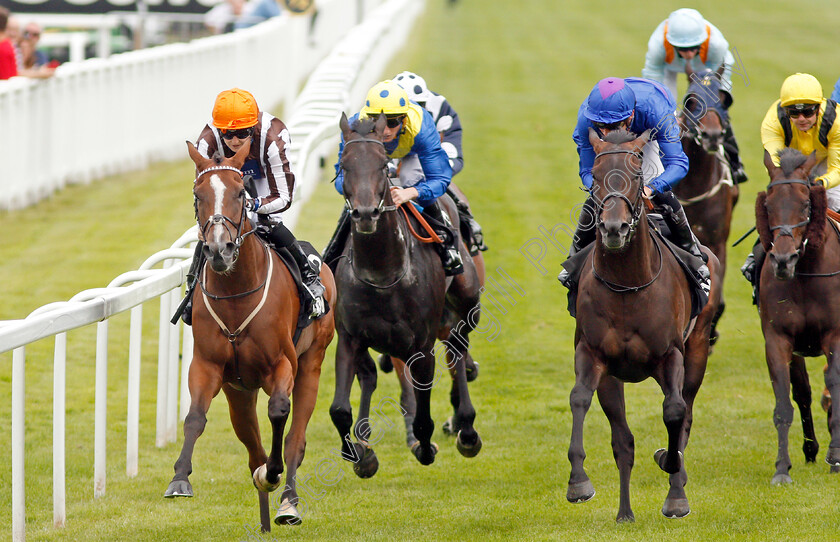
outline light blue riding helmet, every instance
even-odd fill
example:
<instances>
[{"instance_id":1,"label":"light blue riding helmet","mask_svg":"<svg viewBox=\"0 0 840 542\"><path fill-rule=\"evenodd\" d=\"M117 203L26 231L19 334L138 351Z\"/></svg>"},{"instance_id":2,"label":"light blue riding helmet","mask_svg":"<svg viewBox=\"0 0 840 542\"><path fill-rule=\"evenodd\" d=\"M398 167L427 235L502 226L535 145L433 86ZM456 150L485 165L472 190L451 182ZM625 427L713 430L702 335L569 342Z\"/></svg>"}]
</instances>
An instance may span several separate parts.
<instances>
[{"instance_id":1,"label":"light blue riding helmet","mask_svg":"<svg viewBox=\"0 0 840 542\"><path fill-rule=\"evenodd\" d=\"M636 103L635 94L622 78L609 77L598 82L587 98L584 109L584 116L591 121L609 124L628 119L634 110Z\"/></svg>"},{"instance_id":2,"label":"light blue riding helmet","mask_svg":"<svg viewBox=\"0 0 840 542\"><path fill-rule=\"evenodd\" d=\"M705 41L707 36L705 20L699 12L693 9L687 8L682 8L671 13L667 22L667 32L665 38L673 47L694 47L699 46Z\"/></svg>"}]
</instances>

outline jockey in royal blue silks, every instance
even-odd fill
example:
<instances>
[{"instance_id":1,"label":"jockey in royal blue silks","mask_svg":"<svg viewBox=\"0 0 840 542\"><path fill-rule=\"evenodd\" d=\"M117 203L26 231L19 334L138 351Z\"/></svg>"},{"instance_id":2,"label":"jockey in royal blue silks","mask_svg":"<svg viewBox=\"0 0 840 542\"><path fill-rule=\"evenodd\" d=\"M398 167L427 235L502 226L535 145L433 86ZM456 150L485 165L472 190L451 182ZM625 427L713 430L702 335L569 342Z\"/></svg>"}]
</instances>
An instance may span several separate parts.
<instances>
[{"instance_id":1,"label":"jockey in royal blue silks","mask_svg":"<svg viewBox=\"0 0 840 542\"><path fill-rule=\"evenodd\" d=\"M691 230L683 208L670 189L686 175L688 168L688 159L682 148L678 123L675 114L676 105L670 92L659 83L641 78L610 78L599 81L579 109L578 120L573 136L579 155L579 175L587 190L592 187L592 171L595 155L589 139L589 129L593 127L600 137L614 130L623 129L638 134L651 129L651 139L643 149L642 171L646 185L645 193L661 213L677 244L696 257L705 259ZM571 257L595 239L595 205L591 195L582 208L570 253ZM708 282L709 269L704 264L696 271L701 281ZM569 288L568 273L564 270L558 279Z\"/></svg>"},{"instance_id":2,"label":"jockey in royal blue silks","mask_svg":"<svg viewBox=\"0 0 840 542\"><path fill-rule=\"evenodd\" d=\"M395 82L386 80L372 87L368 93L365 104L359 113L348 119L351 126L361 118L375 118L384 112L387 121L383 136L383 141L388 158L401 158L411 153L416 154L422 169L423 176L414 185L405 187L391 186L391 196L395 206L413 200L436 223L444 226L436 229L443 239L442 245L434 245L440 252L445 272L449 276L463 273L463 265L458 248L460 242L457 231L452 225L447 214L443 213L437 201L445 193L452 179L452 169L447 155L441 146L441 139L430 113L410 100L405 90ZM349 226L349 213L346 208L340 218L336 232L324 252L324 259L328 264L334 261L343 249ZM342 136L336 166L335 188L343 196L344 172L340 164L345 143Z\"/></svg>"}]
</instances>

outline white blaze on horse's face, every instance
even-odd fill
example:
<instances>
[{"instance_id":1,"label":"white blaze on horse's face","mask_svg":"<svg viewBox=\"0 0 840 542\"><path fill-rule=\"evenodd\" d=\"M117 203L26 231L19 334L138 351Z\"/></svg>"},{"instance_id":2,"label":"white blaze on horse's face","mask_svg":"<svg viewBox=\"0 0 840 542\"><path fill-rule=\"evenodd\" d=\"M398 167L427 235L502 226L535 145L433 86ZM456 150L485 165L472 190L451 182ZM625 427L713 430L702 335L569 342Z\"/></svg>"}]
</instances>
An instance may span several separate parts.
<instances>
[{"instance_id":1,"label":"white blaze on horse's face","mask_svg":"<svg viewBox=\"0 0 840 542\"><path fill-rule=\"evenodd\" d=\"M215 216L219 216L223 214L223 209L222 209L226 187L225 185L217 174L212 174L210 181L210 185L214 192L214 209L213 213ZM221 238L223 234L227 233L223 223L220 223L213 226L211 234L213 237L212 241L219 242L223 242Z\"/></svg>"}]
</instances>

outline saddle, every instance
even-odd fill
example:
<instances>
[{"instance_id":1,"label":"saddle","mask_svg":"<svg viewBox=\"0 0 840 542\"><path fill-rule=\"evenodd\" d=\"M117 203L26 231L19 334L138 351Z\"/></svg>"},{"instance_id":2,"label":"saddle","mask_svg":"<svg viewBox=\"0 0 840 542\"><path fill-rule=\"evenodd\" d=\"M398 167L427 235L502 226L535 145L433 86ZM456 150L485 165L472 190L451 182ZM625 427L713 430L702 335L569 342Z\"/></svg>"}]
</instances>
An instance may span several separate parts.
<instances>
[{"instance_id":1,"label":"saddle","mask_svg":"<svg viewBox=\"0 0 840 542\"><path fill-rule=\"evenodd\" d=\"M664 236L670 232L660 215L653 214L647 215L651 233L654 237L654 243L658 239L675 257L687 278L691 292L691 319L695 318L702 310L708 301L708 294L703 290L701 282L697 277L697 270L704 262L676 245ZM596 242L592 242L562 263L562 267L570 273L570 287L567 296L568 302L567 309L572 317L576 317L576 311L577 287L582 269Z\"/></svg>"},{"instance_id":2,"label":"saddle","mask_svg":"<svg viewBox=\"0 0 840 542\"><path fill-rule=\"evenodd\" d=\"M298 290L298 296L301 309L308 303L309 295L303 284L299 267L287 248L281 247L279 248L270 243L261 235L260 236L274 251L280 258L286 266L290 273ZM319 274L322 263L321 257L317 250L308 242L299 240L298 243L306 254L309 263L315 273ZM304 310L299 310L298 319L292 341L296 344L303 330L311 324L314 320L309 312Z\"/></svg>"}]
</instances>

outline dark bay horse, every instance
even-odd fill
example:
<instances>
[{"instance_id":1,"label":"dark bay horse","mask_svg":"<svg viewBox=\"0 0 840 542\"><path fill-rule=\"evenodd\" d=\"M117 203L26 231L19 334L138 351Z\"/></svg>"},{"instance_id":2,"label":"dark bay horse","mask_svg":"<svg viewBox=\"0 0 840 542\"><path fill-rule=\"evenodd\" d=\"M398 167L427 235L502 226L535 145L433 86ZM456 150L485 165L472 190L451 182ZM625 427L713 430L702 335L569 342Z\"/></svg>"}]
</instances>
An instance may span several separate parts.
<instances>
[{"instance_id":1,"label":"dark bay horse","mask_svg":"<svg viewBox=\"0 0 840 542\"><path fill-rule=\"evenodd\" d=\"M780 167L775 166L769 154L765 152L764 163L771 179L766 191L759 193L756 202L756 224L760 239L768 255L760 272L759 311L765 342L765 354L775 397L774 421L778 437L778 452L772 484L789 483L791 463L788 450L788 436L793 417L790 393L799 407L804 437L803 451L807 462L814 462L819 448L815 434L811 410L811 389L803 356L826 355L825 386L832 397L840 397L840 301L833 300L840 290L840 243L836 229L826 218L827 203L825 189L808 181L808 174L817 161L814 154L808 157L793 149L785 149L780 152ZM840 469L840 417L835 409L830 409L828 423L831 438L826 458L833 471Z\"/></svg>"},{"instance_id":2,"label":"dark bay horse","mask_svg":"<svg viewBox=\"0 0 840 542\"><path fill-rule=\"evenodd\" d=\"M590 129L590 141L596 153L593 171L592 195L596 201L596 242L582 270L576 306L575 357L576 382L570 395L573 424L568 456L572 466L566 498L571 502L582 502L593 498L595 490L584 469L583 423L595 391L611 426L613 451L620 476L620 501L616 521L634 521L629 496L629 482L634 459L634 438L627 424L624 399L624 382L640 382L652 376L664 392L663 418L668 434L667 449L658 450L653 456L661 469L670 474L670 488L661 512L668 517L683 517L691 511L683 488L687 480L683 457L692 421L693 402L703 379L708 356L711 321L720 299L721 265L706 247L712 279L709 301L692 325L689 283L676 258L649 229L644 202L640 151L648 139L648 131L639 137L624 131L610 133L604 142Z\"/></svg>"},{"instance_id":3,"label":"dark bay horse","mask_svg":"<svg viewBox=\"0 0 840 542\"><path fill-rule=\"evenodd\" d=\"M207 411L213 398L222 390L227 397L232 425L237 436L248 450L250 472L259 495L261 525L264 531L270 530L268 492L280 487L285 462L286 482L274 522L278 524L297 524L302 520L297 510L296 472L304 456L306 427L315 406L322 361L335 330L332 310L302 330L297 343L293 342L300 306L297 287L291 275L276 253L256 236L245 213L246 194L240 170L251 146L246 145L231 159L206 159L189 143L189 153L198 170L194 186L195 208L207 262L199 277L200 289L196 289L193 305L194 354L189 371L190 408L184 423L184 445L175 466L175 475L164 497L193 496L188 476L192 471L192 453L197 439L205 428ZM260 388L269 396L268 415L273 432L271 451L267 457L261 441L256 405ZM331 272L325 264L320 272L329 305L335 305L336 289ZM284 431L294 398L290 429L284 441Z\"/></svg>"},{"instance_id":4,"label":"dark bay horse","mask_svg":"<svg viewBox=\"0 0 840 542\"><path fill-rule=\"evenodd\" d=\"M739 187L733 183L723 148L724 134L728 121L728 113L722 103L724 91L720 90L720 74L708 70L692 74L679 119L683 149L689 159L689 171L673 190L683 206L692 229L700 242L709 248L718 258L724 276L726 267L726 244L729 236L733 211L739 196ZM714 344L717 337L716 324L723 312L725 304L722 300L712 325L712 340Z\"/></svg>"},{"instance_id":5,"label":"dark bay horse","mask_svg":"<svg viewBox=\"0 0 840 542\"><path fill-rule=\"evenodd\" d=\"M368 352L369 348L406 362L405 376L412 384L416 407L412 430L417 439L411 450L420 463L427 465L433 463L438 447L430 441L434 428L430 412L430 393L435 381L435 340L441 328L451 319L458 322L442 344L448 365L454 372L454 392L451 397L459 430L455 443L463 456L473 457L480 451L482 441L473 426L475 413L468 390L464 360L468 351L469 333L477 325L480 313L478 275L465 247L460 247L465 269L464 273L452 278L445 278L439 256L430 245L419 242L409 231L407 219L392 203L386 167L388 158L382 140L386 117L358 121L351 127L343 114L340 124L345 144L340 166L344 169L344 193L352 221L350 237L336 268L336 282L339 294L336 310L338 341L336 356L336 390L330 414L342 440L342 457L355 463L354 470L362 479L372 476L378 468L378 461L370 445L371 425L370 404L377 377L376 365ZM354 378L358 378L362 392L358 418L354 427L349 396ZM445 206L456 225L458 219L455 207L450 200ZM351 441L351 428L355 436L358 442Z\"/></svg>"}]
</instances>

